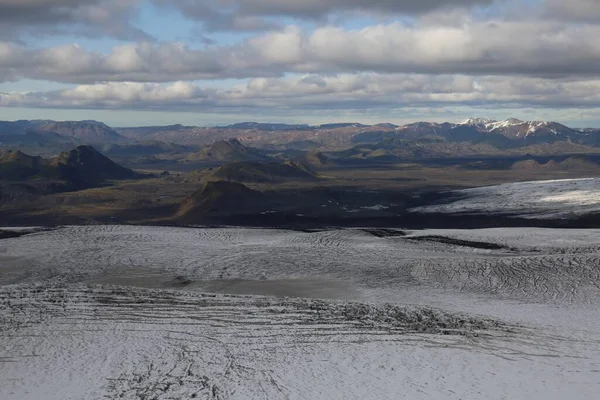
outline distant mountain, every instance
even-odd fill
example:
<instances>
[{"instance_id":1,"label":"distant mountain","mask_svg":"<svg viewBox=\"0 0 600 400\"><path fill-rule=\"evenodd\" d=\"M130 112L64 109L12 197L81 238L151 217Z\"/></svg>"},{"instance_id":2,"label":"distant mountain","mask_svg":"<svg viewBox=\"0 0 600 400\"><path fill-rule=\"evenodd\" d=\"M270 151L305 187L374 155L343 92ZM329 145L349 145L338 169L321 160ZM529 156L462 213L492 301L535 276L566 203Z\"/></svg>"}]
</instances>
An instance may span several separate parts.
<instances>
[{"instance_id":1,"label":"distant mountain","mask_svg":"<svg viewBox=\"0 0 600 400\"><path fill-rule=\"evenodd\" d=\"M230 125L217 127L217 128L232 129L254 130L265 131L277 131L300 130L308 130L312 129L310 125L304 124L293 124L271 123L244 122L243 122Z\"/></svg>"},{"instance_id":2,"label":"distant mountain","mask_svg":"<svg viewBox=\"0 0 600 400\"><path fill-rule=\"evenodd\" d=\"M397 131L400 136L405 139L415 139L424 137L429 136L442 136L456 125L448 123L441 124L428 122L417 122L411 124L405 125L398 128L397 127Z\"/></svg>"},{"instance_id":3,"label":"distant mountain","mask_svg":"<svg viewBox=\"0 0 600 400\"><path fill-rule=\"evenodd\" d=\"M322 129L330 129L347 128L351 127L352 128L361 128L369 126L367 125L366 125L358 123L331 123L327 124L322 124L317 126L317 128Z\"/></svg>"},{"instance_id":4,"label":"distant mountain","mask_svg":"<svg viewBox=\"0 0 600 400\"><path fill-rule=\"evenodd\" d=\"M190 224L205 222L206 218L212 215L227 214L239 215L255 213L265 209L265 198L261 192L253 190L240 183L220 181L212 181L206 183L198 190L189 196L182 202L175 215L176 220Z\"/></svg>"},{"instance_id":5,"label":"distant mountain","mask_svg":"<svg viewBox=\"0 0 600 400\"><path fill-rule=\"evenodd\" d=\"M216 180L251 183L280 182L294 180L316 180L316 173L308 167L298 162L274 163L238 162L227 164L216 169L211 173L209 179Z\"/></svg>"},{"instance_id":6,"label":"distant mountain","mask_svg":"<svg viewBox=\"0 0 600 400\"><path fill-rule=\"evenodd\" d=\"M100 122L94 121L70 121L62 122L39 120L23 121L10 122L0 121L0 143L6 143L8 142L17 144L30 145L37 142L45 142L49 144L69 142L74 143L115 143L127 141L127 139L108 126Z\"/></svg>"},{"instance_id":7,"label":"distant mountain","mask_svg":"<svg viewBox=\"0 0 600 400\"><path fill-rule=\"evenodd\" d=\"M53 133L68 138L74 139L83 143L96 143L119 142L127 140L111 128L103 123L95 121L70 121L66 122L50 122L36 127L35 132Z\"/></svg>"},{"instance_id":8,"label":"distant mountain","mask_svg":"<svg viewBox=\"0 0 600 400\"><path fill-rule=\"evenodd\" d=\"M73 144L92 143L107 145L126 145L136 141L153 141L199 148L203 146L208 146L186 161L219 163L223 162L266 161L265 153L257 149L262 147L274 151L298 150L341 151L360 144L400 143L411 140L425 151L433 146L448 148L441 153L451 155L454 144L469 145L491 150L495 154L499 152L512 152L525 148L535 154L548 151L561 153L561 149L574 149L578 152L597 152L593 148L600 148L600 129L573 129L557 122L545 121L523 121L513 118L501 121L484 118L470 118L458 123L418 122L400 126L388 123L369 125L357 123L337 123L317 125L246 122L218 127L195 127L176 125L113 129L101 123L93 121L66 122L32 121L0 122L0 147L8 148L12 144L21 148L27 148L28 143L39 148L45 146L58 150L64 148L66 140ZM386 144L384 149L381 145L378 150L390 150ZM242 147L255 150L245 151ZM140 151L154 151L149 148ZM292 158L299 154L293 153Z\"/></svg>"},{"instance_id":9,"label":"distant mountain","mask_svg":"<svg viewBox=\"0 0 600 400\"><path fill-rule=\"evenodd\" d=\"M572 156L560 162L560 167L569 170L591 170L600 171L600 163L590 157L586 156Z\"/></svg>"},{"instance_id":10,"label":"distant mountain","mask_svg":"<svg viewBox=\"0 0 600 400\"><path fill-rule=\"evenodd\" d=\"M441 153L408 140L395 140L389 139L378 143L372 144L361 144L346 150L328 153L328 155L338 162L342 162L345 160L397 161L404 158L424 158L444 155Z\"/></svg>"},{"instance_id":11,"label":"distant mountain","mask_svg":"<svg viewBox=\"0 0 600 400\"><path fill-rule=\"evenodd\" d=\"M0 145L15 147L18 146L22 147L35 146L52 146L69 144L73 145L75 142L70 139L51 132L42 133L33 131L30 132L0 135Z\"/></svg>"},{"instance_id":12,"label":"distant mountain","mask_svg":"<svg viewBox=\"0 0 600 400\"><path fill-rule=\"evenodd\" d=\"M382 128L394 129L399 127L399 125L397 125L389 123L379 123L375 125L374 126Z\"/></svg>"},{"instance_id":13,"label":"distant mountain","mask_svg":"<svg viewBox=\"0 0 600 400\"><path fill-rule=\"evenodd\" d=\"M583 130L572 129L556 122L534 121L522 121L514 118L503 121L498 121L482 118L470 118L457 124L443 123L419 122L398 127L393 130L364 130L354 135L352 143L380 143L386 141L410 140L423 143L423 139L439 138L452 143L466 143L480 145L484 144L492 146L500 150L512 149L541 144L545 145L557 142L567 142L587 146L600 146L600 130Z\"/></svg>"},{"instance_id":14,"label":"distant mountain","mask_svg":"<svg viewBox=\"0 0 600 400\"><path fill-rule=\"evenodd\" d=\"M51 121L37 120L19 120L17 121L0 121L0 137L10 135L18 135L23 134L29 132L39 126L47 123Z\"/></svg>"},{"instance_id":15,"label":"distant mountain","mask_svg":"<svg viewBox=\"0 0 600 400\"><path fill-rule=\"evenodd\" d=\"M130 179L142 177L140 175L113 162L90 146L80 146L75 149L61 154L51 159L46 159L39 157L30 156L19 151L9 151L0 153L0 179L11 181L38 180L42 179L67 181L76 187L87 187L97 185L107 180Z\"/></svg>"},{"instance_id":16,"label":"distant mountain","mask_svg":"<svg viewBox=\"0 0 600 400\"><path fill-rule=\"evenodd\" d=\"M115 128L115 131L122 136L130 138L139 139L144 139L152 135L170 132L180 132L192 130L197 127L190 126L186 126L179 124L174 125L158 126L125 127Z\"/></svg>"},{"instance_id":17,"label":"distant mountain","mask_svg":"<svg viewBox=\"0 0 600 400\"><path fill-rule=\"evenodd\" d=\"M497 121L479 118L474 118L458 123L459 126L466 125L478 128L479 130L483 132L500 134L508 138L517 140L524 139L542 138L547 141L550 140L567 140L579 135L580 131L569 128L556 122L536 121L523 121L513 118L502 121Z\"/></svg>"},{"instance_id":18,"label":"distant mountain","mask_svg":"<svg viewBox=\"0 0 600 400\"><path fill-rule=\"evenodd\" d=\"M334 164L331 159L321 152L308 152L303 155L295 158L295 161L307 166L312 169L320 169L329 167Z\"/></svg>"},{"instance_id":19,"label":"distant mountain","mask_svg":"<svg viewBox=\"0 0 600 400\"><path fill-rule=\"evenodd\" d=\"M28 152L43 153L50 154L67 148L71 148L76 145L76 141L70 138L64 137L52 132L41 132L37 131L38 127L42 126L50 122L48 121L24 121L8 122L0 121L0 147L7 149L21 149Z\"/></svg>"},{"instance_id":20,"label":"distant mountain","mask_svg":"<svg viewBox=\"0 0 600 400\"><path fill-rule=\"evenodd\" d=\"M301 141L286 143L284 147L287 149L294 150L309 150L321 147L321 144L316 142L312 140L301 140Z\"/></svg>"},{"instance_id":21,"label":"distant mountain","mask_svg":"<svg viewBox=\"0 0 600 400\"><path fill-rule=\"evenodd\" d=\"M577 171L595 173L600 172L600 164L598 161L586 156L573 156L560 160L552 159L544 163L532 159L515 162L512 166L512 170L530 170L534 171L541 170L570 171Z\"/></svg>"},{"instance_id":22,"label":"distant mountain","mask_svg":"<svg viewBox=\"0 0 600 400\"><path fill-rule=\"evenodd\" d=\"M469 118L467 119L462 121L457 124L458 125L482 126L484 127L489 124L491 124L497 122L497 121L491 119L485 118Z\"/></svg>"},{"instance_id":23,"label":"distant mountain","mask_svg":"<svg viewBox=\"0 0 600 400\"><path fill-rule=\"evenodd\" d=\"M167 153L188 152L192 150L192 148L174 143L169 143L153 140L147 140L129 144L107 144L99 147L103 154L118 156L146 156Z\"/></svg>"},{"instance_id":24,"label":"distant mountain","mask_svg":"<svg viewBox=\"0 0 600 400\"><path fill-rule=\"evenodd\" d=\"M260 150L253 148L244 146L238 139L230 139L228 140L218 141L203 149L199 152L187 157L185 161L192 162L228 162L265 161L271 161L270 157L264 154Z\"/></svg>"}]
</instances>

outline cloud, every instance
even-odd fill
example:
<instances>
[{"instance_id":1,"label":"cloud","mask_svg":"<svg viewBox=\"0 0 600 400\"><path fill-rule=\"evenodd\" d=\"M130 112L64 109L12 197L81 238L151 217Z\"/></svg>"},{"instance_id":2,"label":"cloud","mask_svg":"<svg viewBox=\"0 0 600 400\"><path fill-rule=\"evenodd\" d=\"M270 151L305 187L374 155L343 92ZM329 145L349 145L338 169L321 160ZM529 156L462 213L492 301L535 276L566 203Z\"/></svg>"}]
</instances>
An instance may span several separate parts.
<instances>
[{"instance_id":1,"label":"cloud","mask_svg":"<svg viewBox=\"0 0 600 400\"><path fill-rule=\"evenodd\" d=\"M597 0L543 0L542 8L547 16L563 21L567 21L600 22L600 2Z\"/></svg>"},{"instance_id":2,"label":"cloud","mask_svg":"<svg viewBox=\"0 0 600 400\"><path fill-rule=\"evenodd\" d=\"M0 38L9 39L19 39L24 36L38 36L52 34L74 34L83 36L100 37L104 36L130 40L150 39L150 36L132 25L130 21L136 13L141 0L0 0Z\"/></svg>"},{"instance_id":3,"label":"cloud","mask_svg":"<svg viewBox=\"0 0 600 400\"><path fill-rule=\"evenodd\" d=\"M494 0L304 0L300 1L288 0L182 0L175 2L164 0L153 0L158 6L173 8L181 12L185 16L202 22L207 30L257 30L274 29L281 26L271 18L284 17L300 19L323 20L330 16L337 14L357 13L375 15L416 15L442 9L448 10L456 8L470 8L477 5L490 5Z\"/></svg>"},{"instance_id":4,"label":"cloud","mask_svg":"<svg viewBox=\"0 0 600 400\"><path fill-rule=\"evenodd\" d=\"M110 83L90 85L81 85L74 88L58 92L56 99L67 103L72 102L76 104L87 104L114 105L118 106L145 103L151 106L156 103L161 104L165 103L185 101L191 99L197 100L205 97L204 92L196 86L188 82L179 81L169 85L162 85L155 83L142 83L132 82Z\"/></svg>"},{"instance_id":5,"label":"cloud","mask_svg":"<svg viewBox=\"0 0 600 400\"><path fill-rule=\"evenodd\" d=\"M107 54L86 50L77 44L63 45L45 49L29 49L9 43L0 43L0 81L12 81L25 78L70 83L94 83L100 81L140 81L145 82L156 81L160 82L180 80L217 78L225 74L224 67L212 52L192 50L184 44L178 43L155 44L144 42L116 46Z\"/></svg>"},{"instance_id":6,"label":"cloud","mask_svg":"<svg viewBox=\"0 0 600 400\"><path fill-rule=\"evenodd\" d=\"M499 4L475 13L471 7L491 5L492 0L309 0L301 1L279 0L179 0L0 0L0 82L31 80L58 82L74 85L68 90L0 93L0 106L203 111L234 112L243 108L261 114L267 110L325 112L408 109L423 110L452 107L541 108L581 109L600 106L600 7L597 0L541 0L530 6L535 12L513 19ZM200 21L196 30L245 30L244 35L214 35L228 41L189 45L181 42L158 42L131 24L141 5L149 1L161 7L175 8L189 19ZM28 46L14 39L52 33L91 36L111 36L125 41L102 52L72 43L43 48ZM380 21L357 29L343 22L349 15L366 17L361 22ZM245 81L238 85L218 80L231 78ZM211 84L197 83L209 79ZM295 20L298 25L285 25Z\"/></svg>"},{"instance_id":7,"label":"cloud","mask_svg":"<svg viewBox=\"0 0 600 400\"><path fill-rule=\"evenodd\" d=\"M81 85L65 90L34 93L17 92L0 94L0 107L100 108L143 110L211 111L232 112L243 108L260 114L271 110L359 110L408 108L423 109L468 106L478 106L518 108L591 108L600 106L600 79L578 80L522 77L508 80L501 76L474 77L463 75L365 74L314 75L310 74L280 78L257 78L233 87L209 88L183 81L166 84L130 82L109 82L90 85Z\"/></svg>"},{"instance_id":8,"label":"cloud","mask_svg":"<svg viewBox=\"0 0 600 400\"><path fill-rule=\"evenodd\" d=\"M600 43L596 39L600 34L600 26L591 25L567 26L557 23L540 24L533 21L489 21L485 22L471 22L458 26L419 25L409 26L397 23L371 26L358 30L349 31L339 27L328 26L315 29L310 35L303 34L300 30L291 28L281 32L269 33L249 40L247 46L252 50L247 52L266 63L292 65L296 71L316 69L339 71L367 71L421 73L521 74L541 75L600 74Z\"/></svg>"},{"instance_id":9,"label":"cloud","mask_svg":"<svg viewBox=\"0 0 600 400\"><path fill-rule=\"evenodd\" d=\"M600 74L600 25L586 24L571 25L548 22L541 24L531 21L470 21L459 26L383 24L352 30L331 26L323 26L308 33L295 25L282 30L255 35L241 43L225 46L207 46L196 50L178 42L162 43L139 42L116 46L108 53L90 51L73 44L41 49L33 49L0 41L0 82L25 78L72 83L92 83L103 81L165 82L183 80L267 77L277 77L289 73L331 74L365 72L431 74L497 75L515 76L520 75L561 78L569 76L593 77Z\"/></svg>"},{"instance_id":10,"label":"cloud","mask_svg":"<svg viewBox=\"0 0 600 400\"><path fill-rule=\"evenodd\" d=\"M492 0L309 0L299 1L277 0L239 0L234 1L243 12L256 15L317 16L333 12L350 11L373 11L392 12L404 14L416 14L442 8L469 7L476 5L489 5Z\"/></svg>"}]
</instances>

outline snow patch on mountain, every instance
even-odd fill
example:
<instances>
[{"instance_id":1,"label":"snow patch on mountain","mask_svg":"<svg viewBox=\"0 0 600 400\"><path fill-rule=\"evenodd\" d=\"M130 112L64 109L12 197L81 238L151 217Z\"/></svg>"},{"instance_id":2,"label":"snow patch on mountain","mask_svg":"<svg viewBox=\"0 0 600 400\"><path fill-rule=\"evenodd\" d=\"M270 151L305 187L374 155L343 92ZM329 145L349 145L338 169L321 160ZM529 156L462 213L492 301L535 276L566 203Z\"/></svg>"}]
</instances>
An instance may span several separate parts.
<instances>
[{"instance_id":1,"label":"snow patch on mountain","mask_svg":"<svg viewBox=\"0 0 600 400\"><path fill-rule=\"evenodd\" d=\"M485 118L469 118L467 119L462 121L457 124L458 125L482 126L484 126L497 122L496 120Z\"/></svg>"},{"instance_id":2,"label":"snow patch on mountain","mask_svg":"<svg viewBox=\"0 0 600 400\"><path fill-rule=\"evenodd\" d=\"M491 132L492 131L496 129L500 129L513 127L515 126L524 124L524 121L515 118L511 118L503 121L497 121L486 125L486 129Z\"/></svg>"},{"instance_id":3,"label":"snow patch on mountain","mask_svg":"<svg viewBox=\"0 0 600 400\"><path fill-rule=\"evenodd\" d=\"M525 121L514 118L510 118L502 121L498 121L485 118L470 118L460 122L455 126L471 126L476 127L481 131L489 133L496 131L508 137L512 137L521 139L526 138L539 132L547 134L559 135L560 133L571 129L555 122L541 121Z\"/></svg>"}]
</instances>

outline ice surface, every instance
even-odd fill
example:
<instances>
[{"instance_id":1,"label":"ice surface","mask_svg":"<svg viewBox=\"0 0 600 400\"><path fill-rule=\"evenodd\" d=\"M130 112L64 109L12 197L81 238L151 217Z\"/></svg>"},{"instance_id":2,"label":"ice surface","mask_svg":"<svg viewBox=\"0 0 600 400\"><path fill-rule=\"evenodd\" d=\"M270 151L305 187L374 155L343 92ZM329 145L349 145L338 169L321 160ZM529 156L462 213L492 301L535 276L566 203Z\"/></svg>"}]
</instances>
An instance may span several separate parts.
<instances>
[{"instance_id":1,"label":"ice surface","mask_svg":"<svg viewBox=\"0 0 600 400\"><path fill-rule=\"evenodd\" d=\"M119 226L67 227L0 241L0 399L188 399L349 399L446 398L479 399L591 399L600 391L600 230L514 229L397 231L339 230L316 232L252 229L216 229ZM287 293L291 298L260 296Z\"/></svg>"},{"instance_id":2,"label":"ice surface","mask_svg":"<svg viewBox=\"0 0 600 400\"><path fill-rule=\"evenodd\" d=\"M469 214L498 214L540 219L555 218L565 218L583 215L600 211L600 178L586 178L582 179L555 180L511 183L485 187L459 190L454 192L458 199L447 204L424 206L411 209L412 212L430 213Z\"/></svg>"}]
</instances>

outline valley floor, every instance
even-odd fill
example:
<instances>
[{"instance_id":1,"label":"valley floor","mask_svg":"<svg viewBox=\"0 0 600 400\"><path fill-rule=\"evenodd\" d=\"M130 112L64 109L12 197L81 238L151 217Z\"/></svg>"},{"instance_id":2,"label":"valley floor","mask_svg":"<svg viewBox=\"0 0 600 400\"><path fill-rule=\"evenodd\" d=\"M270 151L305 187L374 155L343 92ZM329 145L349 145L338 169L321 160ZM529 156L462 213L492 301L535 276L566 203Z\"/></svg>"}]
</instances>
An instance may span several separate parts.
<instances>
[{"instance_id":1,"label":"valley floor","mask_svg":"<svg viewBox=\"0 0 600 400\"><path fill-rule=\"evenodd\" d=\"M455 398L460 399L594 399L600 388L600 230L576 230L517 228L469 230L426 230L356 229L312 231L253 229L212 229L124 226L74 226L48 230L15 230L26 235L0 239L0 399L180 399L184 398L235 399Z\"/></svg>"}]
</instances>

